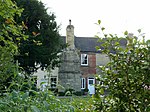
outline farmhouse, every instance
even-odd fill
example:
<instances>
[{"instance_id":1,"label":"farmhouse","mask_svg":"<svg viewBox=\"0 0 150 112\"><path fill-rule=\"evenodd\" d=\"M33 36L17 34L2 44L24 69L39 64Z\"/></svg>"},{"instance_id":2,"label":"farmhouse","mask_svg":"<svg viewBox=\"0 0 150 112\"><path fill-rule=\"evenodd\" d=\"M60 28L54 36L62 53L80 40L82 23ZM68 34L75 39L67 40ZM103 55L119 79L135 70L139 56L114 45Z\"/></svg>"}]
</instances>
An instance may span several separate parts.
<instances>
[{"instance_id":1,"label":"farmhouse","mask_svg":"<svg viewBox=\"0 0 150 112\"><path fill-rule=\"evenodd\" d=\"M95 89L94 85L96 82L95 78L95 74L99 72L97 68L97 66L102 66L109 62L109 58L105 54L101 54L100 52L96 50L95 46L100 46L100 44L102 44L97 42L98 38L92 37L78 37L74 36L74 27L71 23L71 19L69 22L69 24L66 29L66 36L62 36L61 39L62 37L63 42L68 44L68 47L65 49L64 50L60 57L62 62L59 68L55 68L57 69L51 71L51 73L40 71L40 69L37 73L33 74L36 75L38 80L37 81L37 86L41 88L43 88L50 82L51 89L52 88L56 88L60 86L61 86L66 89L71 88L69 89L73 89L76 91L80 91L86 89L88 89L90 94L95 94ZM122 39L121 43L122 47L126 45L126 41ZM41 82L47 82L41 85L40 84ZM59 91L64 91L63 89L59 89Z\"/></svg>"}]
</instances>

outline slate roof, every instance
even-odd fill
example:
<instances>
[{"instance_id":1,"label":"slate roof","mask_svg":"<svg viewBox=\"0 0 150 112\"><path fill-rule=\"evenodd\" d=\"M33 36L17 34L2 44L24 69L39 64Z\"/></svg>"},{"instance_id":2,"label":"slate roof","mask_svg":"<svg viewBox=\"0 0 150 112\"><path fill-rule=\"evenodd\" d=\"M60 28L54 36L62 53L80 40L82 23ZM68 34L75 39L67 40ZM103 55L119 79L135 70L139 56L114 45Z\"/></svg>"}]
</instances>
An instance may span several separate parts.
<instances>
[{"instance_id":1,"label":"slate roof","mask_svg":"<svg viewBox=\"0 0 150 112\"><path fill-rule=\"evenodd\" d=\"M81 51L82 52L100 52L98 51L97 51L95 47L98 46L99 46L103 43L97 42L98 40L98 38L90 37L76 37L75 35L75 47ZM120 42L121 46L126 46L127 42L126 43L126 39L122 39ZM66 41L66 37L64 36L62 36L62 40L64 44Z\"/></svg>"},{"instance_id":2,"label":"slate roof","mask_svg":"<svg viewBox=\"0 0 150 112\"><path fill-rule=\"evenodd\" d=\"M100 45L101 44L97 42L98 39L97 38L89 37L75 37L75 47L83 52L97 52L95 47Z\"/></svg>"}]
</instances>

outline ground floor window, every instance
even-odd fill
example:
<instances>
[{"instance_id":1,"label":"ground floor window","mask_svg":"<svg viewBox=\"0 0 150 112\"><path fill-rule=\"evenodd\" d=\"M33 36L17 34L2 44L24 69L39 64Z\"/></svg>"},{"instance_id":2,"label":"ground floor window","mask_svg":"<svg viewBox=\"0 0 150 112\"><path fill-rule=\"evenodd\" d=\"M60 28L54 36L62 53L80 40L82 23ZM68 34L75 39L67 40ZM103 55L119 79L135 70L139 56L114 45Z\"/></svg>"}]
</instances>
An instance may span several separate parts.
<instances>
[{"instance_id":1,"label":"ground floor window","mask_svg":"<svg viewBox=\"0 0 150 112\"><path fill-rule=\"evenodd\" d=\"M57 87L57 76L53 76L49 77L49 78L45 76L44 79L41 79L41 90L45 90L48 86L49 89L49 87L53 89Z\"/></svg>"},{"instance_id":2,"label":"ground floor window","mask_svg":"<svg viewBox=\"0 0 150 112\"><path fill-rule=\"evenodd\" d=\"M85 89L86 84L85 81L86 81L85 78L81 78L81 89Z\"/></svg>"},{"instance_id":3,"label":"ground floor window","mask_svg":"<svg viewBox=\"0 0 150 112\"><path fill-rule=\"evenodd\" d=\"M50 78L51 88L56 88L57 84L57 77L52 77Z\"/></svg>"}]
</instances>

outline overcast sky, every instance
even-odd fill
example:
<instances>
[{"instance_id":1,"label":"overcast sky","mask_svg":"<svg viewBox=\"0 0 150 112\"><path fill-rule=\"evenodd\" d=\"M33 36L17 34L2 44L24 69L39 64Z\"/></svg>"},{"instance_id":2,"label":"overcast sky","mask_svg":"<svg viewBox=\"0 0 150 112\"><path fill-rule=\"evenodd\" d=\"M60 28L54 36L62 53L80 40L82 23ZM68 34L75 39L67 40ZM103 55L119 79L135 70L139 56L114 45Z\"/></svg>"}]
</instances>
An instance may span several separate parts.
<instances>
[{"instance_id":1,"label":"overcast sky","mask_svg":"<svg viewBox=\"0 0 150 112\"><path fill-rule=\"evenodd\" d=\"M146 39L150 39L150 1L148 0L41 0L49 9L50 11L55 13L57 23L62 26L60 26L60 34L63 36L67 35L66 34L66 27L69 23L69 19L71 19L73 24L75 28L75 36L82 37L94 37L99 31L99 27L95 24L99 18L102 22L101 26L102 25L107 29L106 31L110 33L122 35L125 30L129 30L127 31L136 34L138 29L142 29L142 33L146 33Z\"/></svg>"}]
</instances>

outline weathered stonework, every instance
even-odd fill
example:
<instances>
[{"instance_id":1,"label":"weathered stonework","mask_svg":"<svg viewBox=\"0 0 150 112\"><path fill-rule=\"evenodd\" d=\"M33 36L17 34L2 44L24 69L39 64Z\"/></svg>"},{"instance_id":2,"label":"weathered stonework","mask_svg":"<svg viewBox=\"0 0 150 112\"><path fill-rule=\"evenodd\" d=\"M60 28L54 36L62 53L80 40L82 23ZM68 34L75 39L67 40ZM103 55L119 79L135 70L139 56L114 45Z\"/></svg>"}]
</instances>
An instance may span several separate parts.
<instances>
[{"instance_id":1,"label":"weathered stonework","mask_svg":"<svg viewBox=\"0 0 150 112\"><path fill-rule=\"evenodd\" d=\"M71 25L71 20L68 22L70 22L66 29L66 43L69 45L67 49L75 49L74 40L74 27L75 26Z\"/></svg>"},{"instance_id":2,"label":"weathered stonework","mask_svg":"<svg viewBox=\"0 0 150 112\"><path fill-rule=\"evenodd\" d=\"M70 22L66 29L66 44L67 42L69 46L66 48L62 54L61 59L62 62L60 67L59 69L59 73L58 77L59 81L59 84L65 88L66 89L74 89L76 91L81 91L81 81L80 64L80 58L78 52L79 51L75 48L74 41L74 27L75 26L71 25L71 20L68 22ZM59 91L64 91L63 89L59 89Z\"/></svg>"},{"instance_id":3,"label":"weathered stonework","mask_svg":"<svg viewBox=\"0 0 150 112\"><path fill-rule=\"evenodd\" d=\"M66 89L74 89L76 91L81 91L81 80L80 65L80 60L79 56L77 52L77 50L67 50L63 52L62 55L62 59L61 57L62 62L60 67L59 69L59 73L58 77L59 81L59 84L65 88ZM64 91L63 89L59 89L59 91Z\"/></svg>"}]
</instances>

